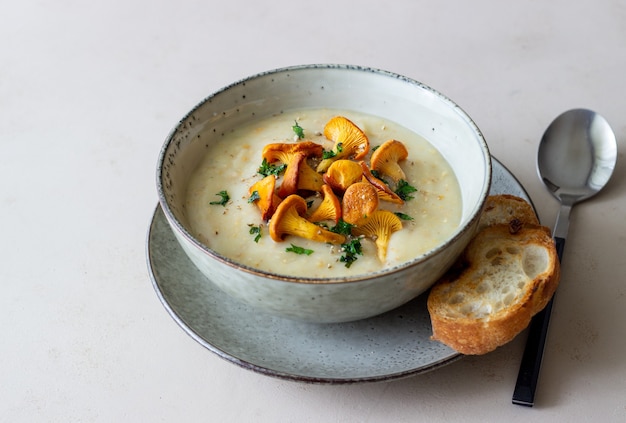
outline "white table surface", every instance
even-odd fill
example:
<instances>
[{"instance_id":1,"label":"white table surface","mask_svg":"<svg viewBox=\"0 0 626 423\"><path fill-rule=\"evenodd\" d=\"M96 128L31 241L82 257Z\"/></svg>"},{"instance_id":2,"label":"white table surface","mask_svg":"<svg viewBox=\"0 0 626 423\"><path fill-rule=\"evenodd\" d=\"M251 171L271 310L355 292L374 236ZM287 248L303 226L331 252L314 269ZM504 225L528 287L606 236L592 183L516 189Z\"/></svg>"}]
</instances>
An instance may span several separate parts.
<instances>
[{"instance_id":1,"label":"white table surface","mask_svg":"<svg viewBox=\"0 0 626 423\"><path fill-rule=\"evenodd\" d=\"M0 422L156 421L247 422L626 421L626 221L624 138L626 134L626 3L619 0L492 1L247 1L57 1L26 0L7 2L0 7L0 198L0 282ZM417 79L448 95L472 116L484 133L494 155L514 173L529 192L545 225L553 226L558 206L536 177L535 157L540 137L552 118L568 108L585 107L597 110L612 124L618 139L618 168L606 191L574 209L559 288L534 409L510 404L526 333L488 355L462 359L439 370L393 382L335 386L302 384L268 377L238 367L208 351L181 330L160 303L150 281L145 258L146 231L157 202L154 173L158 151L171 128L198 100L232 82L264 70L305 63L349 63L385 69Z\"/></svg>"}]
</instances>

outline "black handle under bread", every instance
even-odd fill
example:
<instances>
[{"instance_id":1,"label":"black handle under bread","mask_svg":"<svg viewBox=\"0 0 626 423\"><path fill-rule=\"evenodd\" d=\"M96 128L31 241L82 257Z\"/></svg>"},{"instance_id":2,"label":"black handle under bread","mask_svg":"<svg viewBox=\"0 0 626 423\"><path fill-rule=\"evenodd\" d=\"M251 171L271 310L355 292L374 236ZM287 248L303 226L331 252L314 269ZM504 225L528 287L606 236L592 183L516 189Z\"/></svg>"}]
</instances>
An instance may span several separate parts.
<instances>
[{"instance_id":1,"label":"black handle under bread","mask_svg":"<svg viewBox=\"0 0 626 423\"><path fill-rule=\"evenodd\" d=\"M539 375L549 323L554 297L553 296L544 309L538 313L532 318L528 331L528 336L526 346L524 351L516 384L512 400L514 404L532 407L534 403L535 392ZM566 238L556 237L554 239L559 262L561 262Z\"/></svg>"}]
</instances>

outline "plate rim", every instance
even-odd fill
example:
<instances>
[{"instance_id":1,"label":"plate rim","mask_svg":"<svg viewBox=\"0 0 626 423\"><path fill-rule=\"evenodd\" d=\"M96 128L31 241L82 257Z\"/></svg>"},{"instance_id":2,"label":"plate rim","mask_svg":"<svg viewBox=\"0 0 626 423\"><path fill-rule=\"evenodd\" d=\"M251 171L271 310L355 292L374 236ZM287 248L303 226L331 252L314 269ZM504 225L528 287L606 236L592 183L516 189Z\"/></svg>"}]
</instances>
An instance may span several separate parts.
<instances>
[{"instance_id":1,"label":"plate rim","mask_svg":"<svg viewBox=\"0 0 626 423\"><path fill-rule=\"evenodd\" d=\"M403 371L379 375L359 377L321 377L290 373L280 370L273 369L247 361L217 347L199 333L178 314L164 295L155 272L155 264L152 257L152 251L154 228L160 213L165 220L164 212L158 202L151 216L145 243L146 262L150 279L159 300L170 316L185 333L201 345L224 360L256 373L284 380L317 384L351 384L369 382L375 382L395 380L429 372L452 363L462 358L462 354L452 351L449 355L420 367L407 369ZM535 207L525 188L512 172L492 155L492 165L505 177L510 180L536 211ZM491 179L492 186L496 182L495 177Z\"/></svg>"}]
</instances>

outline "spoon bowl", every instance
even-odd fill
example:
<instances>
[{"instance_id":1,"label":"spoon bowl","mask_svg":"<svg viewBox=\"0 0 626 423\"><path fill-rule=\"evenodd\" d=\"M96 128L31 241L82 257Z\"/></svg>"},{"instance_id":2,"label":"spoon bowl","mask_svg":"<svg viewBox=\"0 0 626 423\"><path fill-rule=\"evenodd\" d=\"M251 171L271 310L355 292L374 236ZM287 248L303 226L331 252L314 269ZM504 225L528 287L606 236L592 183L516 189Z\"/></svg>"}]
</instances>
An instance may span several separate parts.
<instances>
[{"instance_id":1,"label":"spoon bowl","mask_svg":"<svg viewBox=\"0 0 626 423\"><path fill-rule=\"evenodd\" d=\"M574 109L563 113L554 120L547 129L543 136L539 146L537 161L537 167L540 178L552 194L563 203L571 205L589 198L599 192L610 179L616 164L617 150L615 136L609 124L602 116L590 110L584 109Z\"/></svg>"},{"instance_id":2,"label":"spoon bowl","mask_svg":"<svg viewBox=\"0 0 626 423\"><path fill-rule=\"evenodd\" d=\"M538 149L537 166L539 177L549 190L561 203L553 232L558 259L561 263L564 246L569 226L569 215L573 205L589 198L598 193L608 182L616 165L617 153L616 138L608 122L598 114L588 109L572 109L561 114L549 125L542 138ZM527 343L522 359L512 401L516 405L533 406L536 387L540 369L553 301L553 298L543 310L534 316L529 327Z\"/></svg>"}]
</instances>

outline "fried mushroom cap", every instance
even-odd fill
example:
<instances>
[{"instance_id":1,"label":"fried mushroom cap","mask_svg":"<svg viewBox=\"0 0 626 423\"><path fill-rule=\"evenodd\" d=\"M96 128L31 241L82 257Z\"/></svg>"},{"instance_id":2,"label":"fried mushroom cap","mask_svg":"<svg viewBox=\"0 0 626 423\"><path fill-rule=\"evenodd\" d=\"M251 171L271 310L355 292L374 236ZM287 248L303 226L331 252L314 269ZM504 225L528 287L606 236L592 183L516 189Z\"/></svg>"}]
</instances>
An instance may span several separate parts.
<instances>
[{"instance_id":1,"label":"fried mushroom cap","mask_svg":"<svg viewBox=\"0 0 626 423\"><path fill-rule=\"evenodd\" d=\"M342 216L342 211L340 202L333 190L329 185L323 185L321 189L323 199L319 206L309 215L308 220L314 223L330 220L337 224Z\"/></svg>"},{"instance_id":2,"label":"fried mushroom cap","mask_svg":"<svg viewBox=\"0 0 626 423\"><path fill-rule=\"evenodd\" d=\"M297 195L290 195L280 203L270 221L269 228L270 235L273 240L277 242L283 241L286 236L291 235L308 239L319 242L325 242L335 244L341 244L345 242L345 236L329 231L307 220L304 216L307 210L306 201L301 197Z\"/></svg>"},{"instance_id":3,"label":"fried mushroom cap","mask_svg":"<svg viewBox=\"0 0 626 423\"><path fill-rule=\"evenodd\" d=\"M343 193L353 183L361 181L363 173L363 171L359 163L351 160L341 159L332 163L324 174L323 177L324 182L332 187L337 193Z\"/></svg>"},{"instance_id":4,"label":"fried mushroom cap","mask_svg":"<svg viewBox=\"0 0 626 423\"><path fill-rule=\"evenodd\" d=\"M298 175L297 188L298 190L320 192L324 184L323 176L314 169L308 164L307 160L302 160L299 165L298 170Z\"/></svg>"},{"instance_id":5,"label":"fried mushroom cap","mask_svg":"<svg viewBox=\"0 0 626 423\"><path fill-rule=\"evenodd\" d=\"M380 200L389 202L400 205L404 204L404 200L395 193L391 189L386 183L373 175L368 167L366 163L361 161L360 164L362 168L363 179L367 181L375 187L377 191Z\"/></svg>"},{"instance_id":6,"label":"fried mushroom cap","mask_svg":"<svg viewBox=\"0 0 626 423\"><path fill-rule=\"evenodd\" d=\"M395 140L389 140L384 143L372 153L370 164L371 168L389 177L396 183L401 179L406 179L405 173L398 163L408 158L408 151L406 147L402 142Z\"/></svg>"},{"instance_id":7,"label":"fried mushroom cap","mask_svg":"<svg viewBox=\"0 0 626 423\"><path fill-rule=\"evenodd\" d=\"M367 182L358 182L349 186L345 192L342 200L343 220L349 224L358 225L364 223L377 209L379 203L377 189Z\"/></svg>"},{"instance_id":8,"label":"fried mushroom cap","mask_svg":"<svg viewBox=\"0 0 626 423\"><path fill-rule=\"evenodd\" d=\"M356 125L348 119L342 116L336 116L329 120L325 126L324 131L324 136L328 139L334 142L333 152L334 156L330 158L324 159L320 162L317 168L317 172L325 172L334 161L347 158L353 158L356 160L362 159L369 151L369 141L365 133Z\"/></svg>"},{"instance_id":9,"label":"fried mushroom cap","mask_svg":"<svg viewBox=\"0 0 626 423\"><path fill-rule=\"evenodd\" d=\"M304 153L308 157L321 157L324 148L319 144L309 141L301 141L303 142L291 143L272 143L265 146L262 152L262 158L266 160L270 163L273 163L278 161L287 164L292 160L293 156L299 153Z\"/></svg>"},{"instance_id":10,"label":"fried mushroom cap","mask_svg":"<svg viewBox=\"0 0 626 423\"><path fill-rule=\"evenodd\" d=\"M269 220L275 211L277 206L281 202L281 198L275 193L276 177L273 175L269 175L253 184L249 189L249 195L253 195L255 191L258 195L258 199L254 200L254 202L258 207L261 213L262 220Z\"/></svg>"}]
</instances>

